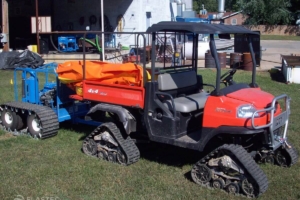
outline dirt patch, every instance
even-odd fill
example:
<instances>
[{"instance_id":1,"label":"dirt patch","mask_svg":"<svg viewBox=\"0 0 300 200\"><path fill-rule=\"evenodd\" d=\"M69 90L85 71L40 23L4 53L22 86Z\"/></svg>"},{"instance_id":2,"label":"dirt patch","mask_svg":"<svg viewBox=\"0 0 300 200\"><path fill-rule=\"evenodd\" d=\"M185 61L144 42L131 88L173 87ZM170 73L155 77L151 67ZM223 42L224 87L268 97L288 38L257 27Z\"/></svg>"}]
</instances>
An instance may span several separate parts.
<instances>
[{"instance_id":1,"label":"dirt patch","mask_svg":"<svg viewBox=\"0 0 300 200\"><path fill-rule=\"evenodd\" d=\"M11 134L9 133L5 133L2 135L0 135L0 141L5 140L7 140L10 139L15 137Z\"/></svg>"}]
</instances>

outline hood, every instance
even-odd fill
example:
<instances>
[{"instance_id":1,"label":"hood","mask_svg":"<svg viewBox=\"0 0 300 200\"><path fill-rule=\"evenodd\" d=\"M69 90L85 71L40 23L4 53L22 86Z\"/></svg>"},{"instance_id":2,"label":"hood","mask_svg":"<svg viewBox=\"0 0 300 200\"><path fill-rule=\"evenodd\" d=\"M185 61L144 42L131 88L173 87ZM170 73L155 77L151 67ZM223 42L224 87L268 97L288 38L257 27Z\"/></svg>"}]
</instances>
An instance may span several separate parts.
<instances>
[{"instance_id":1,"label":"hood","mask_svg":"<svg viewBox=\"0 0 300 200\"><path fill-rule=\"evenodd\" d=\"M267 107L267 105L271 103L274 98L274 96L269 93L262 91L258 88L245 88L232 93L226 95L227 97L243 101L253 105L257 108L263 108Z\"/></svg>"}]
</instances>

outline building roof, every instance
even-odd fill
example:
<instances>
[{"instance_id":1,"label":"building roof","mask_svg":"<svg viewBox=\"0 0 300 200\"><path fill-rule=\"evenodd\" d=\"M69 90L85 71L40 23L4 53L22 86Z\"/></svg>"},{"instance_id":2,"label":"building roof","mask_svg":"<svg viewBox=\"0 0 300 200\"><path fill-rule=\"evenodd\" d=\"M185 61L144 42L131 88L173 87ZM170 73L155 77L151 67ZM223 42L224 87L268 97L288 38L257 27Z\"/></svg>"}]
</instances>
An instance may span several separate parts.
<instances>
[{"instance_id":1,"label":"building roof","mask_svg":"<svg viewBox=\"0 0 300 200\"><path fill-rule=\"evenodd\" d=\"M167 31L174 32L189 32L201 34L236 34L234 33L243 34L259 34L257 33L252 31L242 26L236 26L220 24L195 23L193 22L160 22L158 23L153 25L147 29L148 34L149 33L154 32L165 32L163 31L169 32Z\"/></svg>"}]
</instances>

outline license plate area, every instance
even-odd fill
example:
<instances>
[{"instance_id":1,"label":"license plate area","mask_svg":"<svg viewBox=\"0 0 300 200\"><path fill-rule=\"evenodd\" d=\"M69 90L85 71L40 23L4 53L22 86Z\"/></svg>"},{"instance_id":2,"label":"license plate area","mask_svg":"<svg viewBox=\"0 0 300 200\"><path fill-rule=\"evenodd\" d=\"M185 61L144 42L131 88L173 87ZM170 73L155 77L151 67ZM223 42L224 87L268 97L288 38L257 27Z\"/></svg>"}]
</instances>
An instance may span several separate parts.
<instances>
[{"instance_id":1,"label":"license plate area","mask_svg":"<svg viewBox=\"0 0 300 200\"><path fill-rule=\"evenodd\" d=\"M274 139L279 142L282 142L284 133L285 126L286 125L282 126L273 131Z\"/></svg>"},{"instance_id":2,"label":"license plate area","mask_svg":"<svg viewBox=\"0 0 300 200\"><path fill-rule=\"evenodd\" d=\"M275 117L274 118L273 124L272 127L273 125L273 130L276 130L281 127L284 126L287 120L288 114L287 116L287 111L285 111L279 115Z\"/></svg>"}]
</instances>

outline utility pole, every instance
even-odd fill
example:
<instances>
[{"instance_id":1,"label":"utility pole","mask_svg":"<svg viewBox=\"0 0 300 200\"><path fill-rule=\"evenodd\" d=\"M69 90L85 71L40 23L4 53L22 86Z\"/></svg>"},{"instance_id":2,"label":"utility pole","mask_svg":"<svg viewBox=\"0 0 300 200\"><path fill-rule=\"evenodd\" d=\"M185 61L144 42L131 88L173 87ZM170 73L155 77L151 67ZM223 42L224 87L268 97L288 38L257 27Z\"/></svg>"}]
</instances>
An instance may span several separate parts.
<instances>
[{"instance_id":1,"label":"utility pole","mask_svg":"<svg viewBox=\"0 0 300 200\"><path fill-rule=\"evenodd\" d=\"M2 33L5 34L6 34L7 42L5 43L3 43L3 51L9 51L9 21L8 8L8 4L7 0L2 0Z\"/></svg>"},{"instance_id":2,"label":"utility pole","mask_svg":"<svg viewBox=\"0 0 300 200\"><path fill-rule=\"evenodd\" d=\"M39 38L40 40L39 36L40 38L39 33L39 7L38 0L35 0L36 14L36 29L37 45L37 53L40 53L40 43Z\"/></svg>"}]
</instances>

